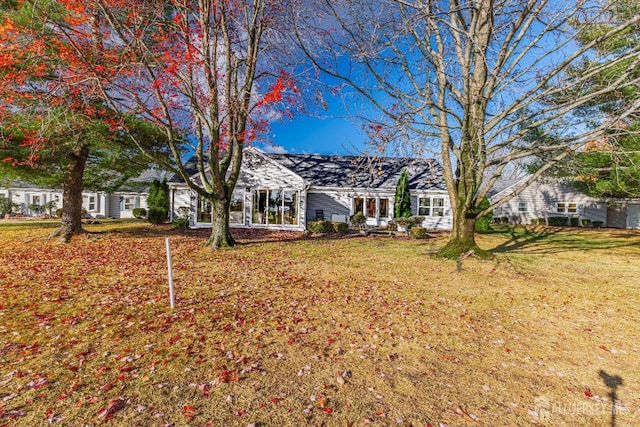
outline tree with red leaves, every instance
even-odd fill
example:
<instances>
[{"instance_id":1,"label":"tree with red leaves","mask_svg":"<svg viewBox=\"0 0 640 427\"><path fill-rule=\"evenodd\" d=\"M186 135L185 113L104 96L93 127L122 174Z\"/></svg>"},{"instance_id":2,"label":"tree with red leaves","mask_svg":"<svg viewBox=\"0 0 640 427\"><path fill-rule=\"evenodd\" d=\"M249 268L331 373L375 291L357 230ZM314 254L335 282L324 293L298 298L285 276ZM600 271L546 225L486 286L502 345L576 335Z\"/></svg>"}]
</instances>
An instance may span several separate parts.
<instances>
[{"instance_id":1,"label":"tree with red leaves","mask_svg":"<svg viewBox=\"0 0 640 427\"><path fill-rule=\"evenodd\" d=\"M149 165L148 159L144 160L127 133L135 134L153 156L160 154L164 146L164 136L151 126L137 119L123 120L100 99L99 86L89 79L87 64L79 61L75 52L78 45L92 46L94 53L100 49L95 32L77 32L73 41L61 38L58 31L46 24L48 18L71 23L73 14L54 2L32 4L22 1L4 2L0 8L0 149L0 178L63 188L63 212L60 226L52 235L66 242L75 234L83 232L81 218L83 187L87 184L91 189L111 190L128 177L137 175Z\"/></svg>"},{"instance_id":2,"label":"tree with red leaves","mask_svg":"<svg viewBox=\"0 0 640 427\"><path fill-rule=\"evenodd\" d=\"M229 211L231 195L239 176L244 148L263 133L274 116L290 113L297 104L300 91L279 65L289 58L286 30L278 17L283 14L281 2L273 0L164 0L152 2L129 0L58 0L49 3L64 10L65 14L53 14L50 8L42 12L47 14L47 27L57 34L59 43L69 48L67 52L84 70L82 77L107 105L123 117L137 117L161 129L173 158L164 165L180 175L194 192L212 204L213 228L208 244L216 248L235 245L229 230ZM129 133L131 138L144 153L151 154L137 135ZM185 158L195 159L197 179L193 179L194 170L188 169ZM41 3L24 0L32 7L42 7Z\"/></svg>"}]
</instances>

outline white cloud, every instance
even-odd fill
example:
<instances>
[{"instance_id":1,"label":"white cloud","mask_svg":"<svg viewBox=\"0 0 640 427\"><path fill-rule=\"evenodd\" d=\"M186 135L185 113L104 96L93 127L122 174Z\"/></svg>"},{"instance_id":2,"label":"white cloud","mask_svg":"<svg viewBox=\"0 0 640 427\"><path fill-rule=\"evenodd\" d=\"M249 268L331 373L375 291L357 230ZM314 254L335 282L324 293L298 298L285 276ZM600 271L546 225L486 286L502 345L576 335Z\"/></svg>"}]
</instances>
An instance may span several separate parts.
<instances>
[{"instance_id":1,"label":"white cloud","mask_svg":"<svg viewBox=\"0 0 640 427\"><path fill-rule=\"evenodd\" d=\"M283 147L279 145L268 144L264 144L260 147L265 153L284 154L289 154L288 150Z\"/></svg>"}]
</instances>

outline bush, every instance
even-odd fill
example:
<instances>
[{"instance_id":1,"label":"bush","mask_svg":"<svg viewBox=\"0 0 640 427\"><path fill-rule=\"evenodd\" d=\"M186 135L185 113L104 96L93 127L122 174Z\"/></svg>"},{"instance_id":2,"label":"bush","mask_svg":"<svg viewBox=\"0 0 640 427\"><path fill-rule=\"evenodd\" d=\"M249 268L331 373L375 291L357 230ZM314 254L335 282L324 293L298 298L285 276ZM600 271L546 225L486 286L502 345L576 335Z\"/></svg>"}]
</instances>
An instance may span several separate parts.
<instances>
[{"instance_id":1,"label":"bush","mask_svg":"<svg viewBox=\"0 0 640 427\"><path fill-rule=\"evenodd\" d=\"M427 230L425 227L415 226L411 228L410 232L410 236L415 239L423 239L427 238Z\"/></svg>"},{"instance_id":2,"label":"bush","mask_svg":"<svg viewBox=\"0 0 640 427\"><path fill-rule=\"evenodd\" d=\"M332 223L334 231L339 234L345 234L349 231L349 227L347 223L341 222L334 222Z\"/></svg>"},{"instance_id":3,"label":"bush","mask_svg":"<svg viewBox=\"0 0 640 427\"><path fill-rule=\"evenodd\" d=\"M167 217L167 212L165 209L161 208L150 208L148 214L148 218L147 218L150 223L154 225L158 225L163 223L166 221Z\"/></svg>"},{"instance_id":4,"label":"bush","mask_svg":"<svg viewBox=\"0 0 640 427\"><path fill-rule=\"evenodd\" d=\"M143 219L145 218L147 213L146 209L142 208L138 207L140 208L134 208L132 212L133 212L134 217L138 218L139 219Z\"/></svg>"},{"instance_id":5,"label":"bush","mask_svg":"<svg viewBox=\"0 0 640 427\"><path fill-rule=\"evenodd\" d=\"M582 226L586 227L590 226L591 222L591 220L589 219L583 219L581 220Z\"/></svg>"},{"instance_id":6,"label":"bush","mask_svg":"<svg viewBox=\"0 0 640 427\"><path fill-rule=\"evenodd\" d=\"M474 223L474 228L475 232L481 233L485 233L489 231L491 228L490 226L491 222L491 218L487 216L477 217Z\"/></svg>"},{"instance_id":7,"label":"bush","mask_svg":"<svg viewBox=\"0 0 640 427\"><path fill-rule=\"evenodd\" d=\"M475 232L482 233L488 232L491 228L490 226L493 219L493 212L489 212L488 214L475 218L474 227ZM473 213L478 213L486 209L491 205L487 197L485 196L480 202L477 206Z\"/></svg>"},{"instance_id":8,"label":"bush","mask_svg":"<svg viewBox=\"0 0 640 427\"><path fill-rule=\"evenodd\" d=\"M56 217L61 218L63 213L63 208L58 208L55 212Z\"/></svg>"},{"instance_id":9,"label":"bush","mask_svg":"<svg viewBox=\"0 0 640 427\"><path fill-rule=\"evenodd\" d=\"M596 228L598 228L602 227L603 223L603 221L592 221L592 225Z\"/></svg>"},{"instance_id":10,"label":"bush","mask_svg":"<svg viewBox=\"0 0 640 427\"><path fill-rule=\"evenodd\" d=\"M172 227L172 228L181 229L185 229L189 228L189 218L187 217L180 217L182 218L177 218L171 223Z\"/></svg>"},{"instance_id":11,"label":"bush","mask_svg":"<svg viewBox=\"0 0 640 427\"><path fill-rule=\"evenodd\" d=\"M551 226L567 226L569 221L569 217L559 216L553 216L548 218L548 224Z\"/></svg>"},{"instance_id":12,"label":"bush","mask_svg":"<svg viewBox=\"0 0 640 427\"><path fill-rule=\"evenodd\" d=\"M579 218L575 217L571 217L570 220L570 225L575 227L579 226L580 223Z\"/></svg>"},{"instance_id":13,"label":"bush","mask_svg":"<svg viewBox=\"0 0 640 427\"><path fill-rule=\"evenodd\" d=\"M308 229L313 233L333 233L335 230L332 222L328 221L313 221L308 223Z\"/></svg>"},{"instance_id":14,"label":"bush","mask_svg":"<svg viewBox=\"0 0 640 427\"><path fill-rule=\"evenodd\" d=\"M350 222L358 227L363 225L366 224L366 217L361 213L356 213L350 217Z\"/></svg>"},{"instance_id":15,"label":"bush","mask_svg":"<svg viewBox=\"0 0 640 427\"><path fill-rule=\"evenodd\" d=\"M508 224L509 220L509 217L504 216L500 218L501 222L504 224Z\"/></svg>"},{"instance_id":16,"label":"bush","mask_svg":"<svg viewBox=\"0 0 640 427\"><path fill-rule=\"evenodd\" d=\"M397 217L399 218L394 218L392 221L395 225L407 228L408 227L413 224L412 220L408 217Z\"/></svg>"},{"instance_id":17,"label":"bush","mask_svg":"<svg viewBox=\"0 0 640 427\"><path fill-rule=\"evenodd\" d=\"M530 221L531 225L538 225L539 222L537 218L532 218Z\"/></svg>"},{"instance_id":18,"label":"bush","mask_svg":"<svg viewBox=\"0 0 640 427\"><path fill-rule=\"evenodd\" d=\"M424 216L411 216L409 218L411 226L421 226L425 218Z\"/></svg>"},{"instance_id":19,"label":"bush","mask_svg":"<svg viewBox=\"0 0 640 427\"><path fill-rule=\"evenodd\" d=\"M538 218L538 224L541 225L546 225L547 221L545 218Z\"/></svg>"}]
</instances>

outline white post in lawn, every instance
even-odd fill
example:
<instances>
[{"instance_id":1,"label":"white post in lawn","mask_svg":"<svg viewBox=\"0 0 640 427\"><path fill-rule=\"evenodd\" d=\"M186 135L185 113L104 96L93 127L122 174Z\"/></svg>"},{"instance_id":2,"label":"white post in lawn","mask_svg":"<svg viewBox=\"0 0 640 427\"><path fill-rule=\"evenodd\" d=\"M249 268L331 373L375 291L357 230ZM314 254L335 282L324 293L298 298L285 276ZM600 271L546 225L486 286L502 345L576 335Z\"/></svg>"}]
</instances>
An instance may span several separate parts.
<instances>
[{"instance_id":1,"label":"white post in lawn","mask_svg":"<svg viewBox=\"0 0 640 427\"><path fill-rule=\"evenodd\" d=\"M170 239L166 237L166 249L167 257L168 273L169 287L170 305L171 309L175 308L174 294L174 290L172 270L172 263L170 245Z\"/></svg>"}]
</instances>

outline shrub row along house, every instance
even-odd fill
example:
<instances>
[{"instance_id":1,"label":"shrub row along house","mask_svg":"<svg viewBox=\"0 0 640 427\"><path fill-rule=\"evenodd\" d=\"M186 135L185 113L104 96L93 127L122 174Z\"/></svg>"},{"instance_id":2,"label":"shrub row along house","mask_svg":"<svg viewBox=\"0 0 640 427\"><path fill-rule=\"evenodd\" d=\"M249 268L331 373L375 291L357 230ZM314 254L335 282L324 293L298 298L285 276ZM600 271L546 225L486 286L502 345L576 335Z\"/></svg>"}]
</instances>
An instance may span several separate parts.
<instances>
[{"instance_id":1,"label":"shrub row along house","mask_svg":"<svg viewBox=\"0 0 640 427\"><path fill-rule=\"evenodd\" d=\"M442 167L434 160L422 160L401 158L373 159L350 156L267 154L255 148L248 148L244 154L240 176L232 197L230 223L232 227L282 229L289 230L304 230L309 222L319 220L346 222L354 213L362 213L366 217L368 226L385 226L393 217L395 191L402 169L408 170L413 215L424 216L423 226L434 229L450 229L452 224L451 208L442 177ZM169 181L172 220L188 212L190 225L194 228L211 227L211 207L207 201L198 197L179 177L175 176ZM193 163L187 165L194 173L192 180L200 182Z\"/></svg>"}]
</instances>

